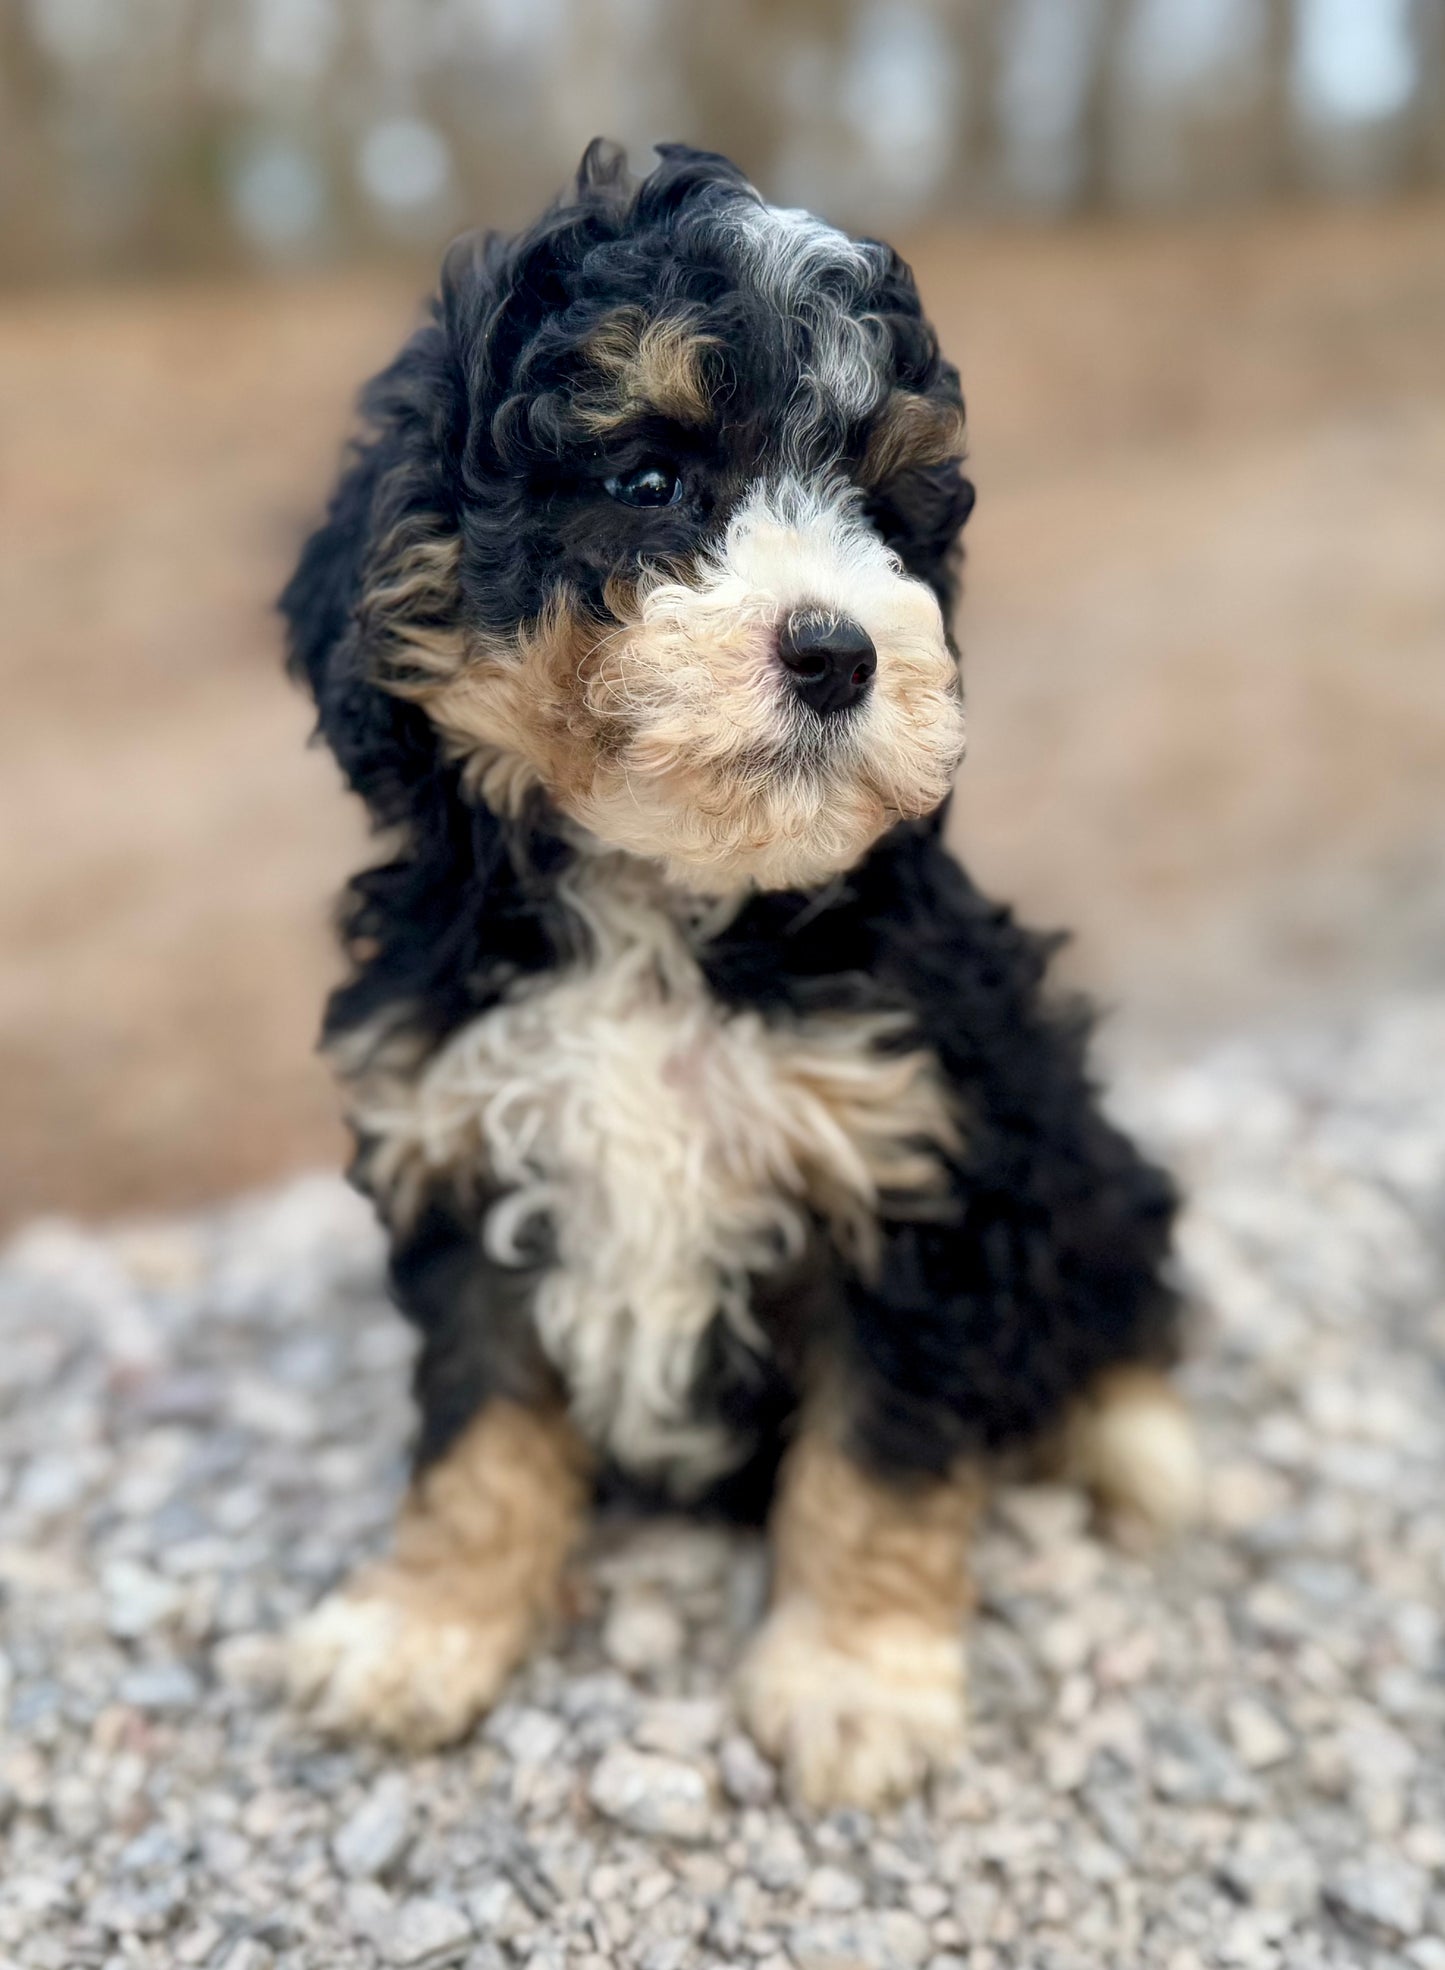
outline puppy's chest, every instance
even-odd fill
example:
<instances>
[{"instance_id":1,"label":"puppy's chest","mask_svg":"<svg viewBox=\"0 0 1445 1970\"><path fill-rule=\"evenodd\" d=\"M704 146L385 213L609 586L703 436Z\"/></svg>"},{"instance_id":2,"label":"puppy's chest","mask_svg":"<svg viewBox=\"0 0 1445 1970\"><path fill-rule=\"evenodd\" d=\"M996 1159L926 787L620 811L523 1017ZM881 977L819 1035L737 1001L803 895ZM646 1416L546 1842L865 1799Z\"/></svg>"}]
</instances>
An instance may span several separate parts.
<instances>
[{"instance_id":1,"label":"puppy's chest","mask_svg":"<svg viewBox=\"0 0 1445 1970\"><path fill-rule=\"evenodd\" d=\"M480 1232L494 1261L524 1265L543 1221L551 1259L538 1278L533 1315L542 1346L564 1376L576 1418L595 1443L626 1467L700 1482L727 1466L740 1451L695 1403L699 1348L718 1319L756 1350L767 1346L750 1315L750 1281L802 1250L814 1211L861 1264L871 1256L880 1194L925 1193L939 1183L938 1149L954 1137L931 1057L899 1048L897 1015L830 1015L778 1024L712 1000L683 931L661 914L632 910L594 925L594 954L588 963L532 984L455 1034L393 1105L386 1148L394 1182L417 1184L443 1168L478 1174L496 1195Z\"/></svg>"}]
</instances>

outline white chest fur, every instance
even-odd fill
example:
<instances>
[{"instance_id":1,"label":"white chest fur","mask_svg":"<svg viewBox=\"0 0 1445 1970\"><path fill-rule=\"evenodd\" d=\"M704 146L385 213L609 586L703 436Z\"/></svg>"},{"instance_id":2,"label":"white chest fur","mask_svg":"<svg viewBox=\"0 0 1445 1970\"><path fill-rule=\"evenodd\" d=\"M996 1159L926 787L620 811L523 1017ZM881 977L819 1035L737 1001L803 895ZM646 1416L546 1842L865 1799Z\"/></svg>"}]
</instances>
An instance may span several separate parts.
<instances>
[{"instance_id":1,"label":"white chest fur","mask_svg":"<svg viewBox=\"0 0 1445 1970\"><path fill-rule=\"evenodd\" d=\"M782 1025L720 1007L708 993L682 921L636 864L610 860L585 865L567 897L591 933L587 963L534 981L460 1030L413 1075L365 1074L355 1086L355 1119L376 1144L370 1173L402 1213L435 1172L469 1165L506 1193L489 1211L482 1234L493 1259L521 1263L518 1239L528 1220L549 1219L557 1261L541 1277L534 1312L542 1345L565 1379L576 1418L587 1435L626 1467L694 1485L724 1469L735 1450L719 1427L692 1415L689 1401L700 1338L719 1314L759 1346L748 1306L748 1279L801 1250L810 1205L866 1265L879 1190L927 1191L938 1183L933 1146L956 1138L929 1054L885 1049L899 1028L894 1014L828 1015Z\"/></svg>"}]
</instances>

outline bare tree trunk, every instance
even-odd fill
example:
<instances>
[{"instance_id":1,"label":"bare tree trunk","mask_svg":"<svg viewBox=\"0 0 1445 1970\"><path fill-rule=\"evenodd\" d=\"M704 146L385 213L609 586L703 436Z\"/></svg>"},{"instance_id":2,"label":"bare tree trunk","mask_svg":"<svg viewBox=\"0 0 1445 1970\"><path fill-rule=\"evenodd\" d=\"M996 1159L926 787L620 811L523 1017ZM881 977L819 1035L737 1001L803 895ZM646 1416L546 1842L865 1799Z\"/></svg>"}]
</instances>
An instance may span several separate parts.
<instances>
[{"instance_id":1,"label":"bare tree trunk","mask_svg":"<svg viewBox=\"0 0 1445 1970\"><path fill-rule=\"evenodd\" d=\"M1079 133L1080 164L1075 202L1080 210L1096 210L1111 202L1117 190L1113 183L1113 132L1116 109L1116 93L1124 34L1128 26L1129 0L1103 0L1095 29L1081 101Z\"/></svg>"},{"instance_id":2,"label":"bare tree trunk","mask_svg":"<svg viewBox=\"0 0 1445 1970\"><path fill-rule=\"evenodd\" d=\"M1276 194L1292 187L1295 181L1294 134L1290 79L1295 33L1295 0L1263 0L1266 15L1263 42L1264 75L1259 108L1265 123L1260 151L1263 188Z\"/></svg>"},{"instance_id":3,"label":"bare tree trunk","mask_svg":"<svg viewBox=\"0 0 1445 1970\"><path fill-rule=\"evenodd\" d=\"M966 106L966 131L960 159L966 180L968 202L975 207L986 206L991 200L996 179L996 162L999 148L998 65L998 6L988 4L988 0L976 0L963 11L964 59L964 102Z\"/></svg>"},{"instance_id":4,"label":"bare tree trunk","mask_svg":"<svg viewBox=\"0 0 1445 1970\"><path fill-rule=\"evenodd\" d=\"M44 107L49 80L20 0L0 0L0 263L6 276L42 270L54 254L54 232L59 190L55 159L44 135Z\"/></svg>"},{"instance_id":5,"label":"bare tree trunk","mask_svg":"<svg viewBox=\"0 0 1445 1970\"><path fill-rule=\"evenodd\" d=\"M1412 111L1407 167L1411 180L1421 185L1438 184L1445 176L1445 0L1414 0L1411 22L1418 84Z\"/></svg>"}]
</instances>

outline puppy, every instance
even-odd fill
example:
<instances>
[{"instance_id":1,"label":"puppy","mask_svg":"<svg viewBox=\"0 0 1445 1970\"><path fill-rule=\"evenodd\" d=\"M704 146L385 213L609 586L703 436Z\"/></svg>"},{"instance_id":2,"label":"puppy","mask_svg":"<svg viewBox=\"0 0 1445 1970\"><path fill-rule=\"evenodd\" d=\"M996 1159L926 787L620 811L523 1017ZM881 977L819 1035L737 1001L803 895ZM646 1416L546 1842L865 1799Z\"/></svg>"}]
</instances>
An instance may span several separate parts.
<instances>
[{"instance_id":1,"label":"puppy","mask_svg":"<svg viewBox=\"0 0 1445 1970\"><path fill-rule=\"evenodd\" d=\"M1112 1505L1164 1526L1187 1513L1197 1480L1191 1435L1160 1374L1175 1352L1179 1308L1165 1277L1173 1191L1098 1110L1084 1067L1085 1018L1040 997L1050 946L975 891L942 844L943 815L965 734L951 616L972 489L962 472L963 398L897 253L766 202L724 158L673 145L639 184L608 147L592 145L569 197L520 237L465 240L449 254L430 318L363 396L365 432L283 598L294 671L315 693L320 730L392 851L350 884L341 921L352 974L330 1000L324 1030L357 1143L353 1174L389 1230L393 1294L419 1332L417 1465L391 1554L319 1607L294 1638L293 1686L322 1724L429 1746L462 1736L496 1696L549 1611L593 1485L622 1478L661 1497L771 1513L774 1603L739 1675L742 1713L806 1800L872 1803L907 1790L956 1750L963 1722L967 1543L989 1462L1016 1446L1047 1447Z\"/></svg>"}]
</instances>

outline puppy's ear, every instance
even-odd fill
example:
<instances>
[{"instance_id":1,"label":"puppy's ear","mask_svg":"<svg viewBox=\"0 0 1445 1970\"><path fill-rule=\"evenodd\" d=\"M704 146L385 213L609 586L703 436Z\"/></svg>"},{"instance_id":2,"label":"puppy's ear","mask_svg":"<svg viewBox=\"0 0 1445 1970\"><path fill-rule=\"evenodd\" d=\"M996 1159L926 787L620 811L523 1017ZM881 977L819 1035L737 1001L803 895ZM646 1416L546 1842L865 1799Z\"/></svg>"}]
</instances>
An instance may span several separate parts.
<instances>
[{"instance_id":1,"label":"puppy's ear","mask_svg":"<svg viewBox=\"0 0 1445 1970\"><path fill-rule=\"evenodd\" d=\"M599 134L589 142L581 158L575 177L575 189L578 199L584 199L593 192L621 198L629 194L633 188L627 153L622 144Z\"/></svg>"},{"instance_id":2,"label":"puppy's ear","mask_svg":"<svg viewBox=\"0 0 1445 1970\"><path fill-rule=\"evenodd\" d=\"M410 809L416 784L438 768L435 740L425 714L379 687L376 678L380 644L393 628L375 598L394 592L406 558L434 544L433 563L445 563L445 543L456 539L460 507L459 462L466 438L467 389L441 303L428 323L362 394L363 435L352 450L322 526L311 536L279 603L288 627L288 668L310 688L318 709L318 730L380 825L395 821ZM446 603L434 588L423 604L435 615Z\"/></svg>"}]
</instances>

